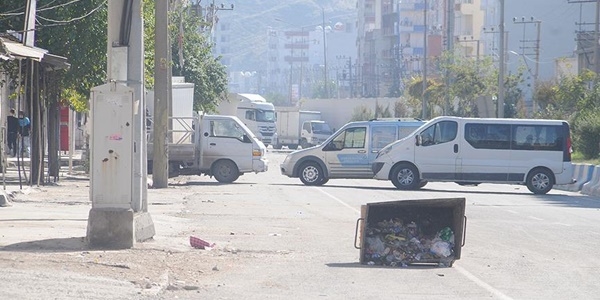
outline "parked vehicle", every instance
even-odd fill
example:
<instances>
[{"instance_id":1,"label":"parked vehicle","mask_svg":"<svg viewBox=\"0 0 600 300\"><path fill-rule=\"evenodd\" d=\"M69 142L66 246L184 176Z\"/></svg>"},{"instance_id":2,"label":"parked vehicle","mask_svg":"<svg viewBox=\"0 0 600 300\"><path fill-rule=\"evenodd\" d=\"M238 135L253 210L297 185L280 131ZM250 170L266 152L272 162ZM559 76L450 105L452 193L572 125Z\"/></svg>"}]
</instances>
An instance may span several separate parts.
<instances>
[{"instance_id":1,"label":"parked vehicle","mask_svg":"<svg viewBox=\"0 0 600 300\"><path fill-rule=\"evenodd\" d=\"M324 142L317 146L292 152L288 155L280 166L282 174L293 178L298 177L306 185L322 185L332 178L373 178L371 164L380 149L384 148L388 144L406 136L423 124L424 122L414 119L382 120L360 121L346 124Z\"/></svg>"},{"instance_id":2,"label":"parked vehicle","mask_svg":"<svg viewBox=\"0 0 600 300\"><path fill-rule=\"evenodd\" d=\"M461 184L498 183L524 184L534 194L544 194L551 190L554 184L565 184L572 183L573 167L571 161L571 144L569 124L562 120L485 119L450 117L438 117L430 121L407 137L389 145L380 151L372 166L376 180L390 180L399 189L417 189L429 181L449 181Z\"/></svg>"},{"instance_id":3,"label":"parked vehicle","mask_svg":"<svg viewBox=\"0 0 600 300\"><path fill-rule=\"evenodd\" d=\"M200 115L196 113L191 121L193 125L187 129L171 132L171 136L178 134L181 138L170 142L168 146L169 160L169 176L186 175L203 175L214 176L217 181L224 183L231 183L238 179L240 175L250 172L258 173L268 171L268 162L265 157L266 149L265 145L254 135L250 129L235 116L211 115ZM148 149L148 168L150 173L153 159L153 148L150 139ZM185 124L190 122L189 118L171 118L171 122Z\"/></svg>"},{"instance_id":4,"label":"parked vehicle","mask_svg":"<svg viewBox=\"0 0 600 300\"><path fill-rule=\"evenodd\" d=\"M272 148L281 149L284 145L290 149L296 149L299 145L304 149L320 144L324 141L333 133L328 123L321 120L321 113L317 111L310 111L300 110L296 107L276 107L277 127L277 139Z\"/></svg>"},{"instance_id":5,"label":"parked vehicle","mask_svg":"<svg viewBox=\"0 0 600 300\"><path fill-rule=\"evenodd\" d=\"M221 101L217 109L217 114L224 115L237 116L266 146L271 145L276 138L276 119L274 105L258 94L242 94L230 93L227 100Z\"/></svg>"}]
</instances>

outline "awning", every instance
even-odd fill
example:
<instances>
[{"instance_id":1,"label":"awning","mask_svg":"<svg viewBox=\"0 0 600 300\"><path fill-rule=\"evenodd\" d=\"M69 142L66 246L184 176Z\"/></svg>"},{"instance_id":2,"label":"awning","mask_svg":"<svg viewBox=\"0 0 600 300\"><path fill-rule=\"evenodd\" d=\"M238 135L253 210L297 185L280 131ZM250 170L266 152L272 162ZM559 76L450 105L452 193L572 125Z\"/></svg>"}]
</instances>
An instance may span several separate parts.
<instances>
[{"instance_id":1,"label":"awning","mask_svg":"<svg viewBox=\"0 0 600 300\"><path fill-rule=\"evenodd\" d=\"M41 62L47 65L49 65L52 70L66 69L70 68L71 64L67 62L67 58L47 53L43 57Z\"/></svg>"},{"instance_id":2,"label":"awning","mask_svg":"<svg viewBox=\"0 0 600 300\"><path fill-rule=\"evenodd\" d=\"M31 59L51 66L51 69L57 70L58 69L68 69L70 65L65 57L50 54L48 50L36 47L26 46L15 40L5 37L0 37L0 59L6 60L19 59Z\"/></svg>"},{"instance_id":3,"label":"awning","mask_svg":"<svg viewBox=\"0 0 600 300\"><path fill-rule=\"evenodd\" d=\"M11 40L7 38L0 37L0 41L2 44L2 49L4 53L0 53L2 55L10 58L27 59L32 59L36 61L40 62L44 56L49 51L41 48L26 46L16 41Z\"/></svg>"}]
</instances>

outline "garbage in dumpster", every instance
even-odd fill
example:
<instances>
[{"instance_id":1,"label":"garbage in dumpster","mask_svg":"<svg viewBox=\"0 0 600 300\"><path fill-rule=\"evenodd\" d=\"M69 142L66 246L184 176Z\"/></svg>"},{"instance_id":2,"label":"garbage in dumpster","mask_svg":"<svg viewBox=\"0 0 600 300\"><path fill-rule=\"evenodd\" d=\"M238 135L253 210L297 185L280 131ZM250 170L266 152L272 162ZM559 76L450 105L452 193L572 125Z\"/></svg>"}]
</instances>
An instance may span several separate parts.
<instances>
[{"instance_id":1,"label":"garbage in dumpster","mask_svg":"<svg viewBox=\"0 0 600 300\"><path fill-rule=\"evenodd\" d=\"M465 198L453 198L451 199L440 199L410 200L370 203L362 207L361 217L357 222L357 235L360 221L363 225L360 232L361 240L361 247L356 246L356 235L355 239L355 247L361 249L361 263L372 265L395 266L406 266L410 264L435 263L441 266L452 266L453 261L460 258L460 250L464 242L465 219L464 212Z\"/></svg>"}]
</instances>

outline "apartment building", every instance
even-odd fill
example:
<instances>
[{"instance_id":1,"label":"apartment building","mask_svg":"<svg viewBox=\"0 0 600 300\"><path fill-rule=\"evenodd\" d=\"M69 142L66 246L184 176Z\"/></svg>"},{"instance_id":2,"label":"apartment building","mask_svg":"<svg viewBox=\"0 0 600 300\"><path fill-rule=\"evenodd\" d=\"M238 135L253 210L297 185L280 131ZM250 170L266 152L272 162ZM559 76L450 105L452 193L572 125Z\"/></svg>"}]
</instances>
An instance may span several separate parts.
<instances>
[{"instance_id":1,"label":"apartment building","mask_svg":"<svg viewBox=\"0 0 600 300\"><path fill-rule=\"evenodd\" d=\"M359 75L362 97L399 96L404 88L403 84L411 77L422 75L425 67L431 76L435 76L435 64L430 63L448 47L449 40L459 52L471 58L484 55L485 49L481 44L481 35L486 13L482 8L481 0L360 0L357 5L358 11L358 30L359 34L357 39ZM448 25L454 29L450 37L447 30ZM425 66L425 54L429 63Z\"/></svg>"}]
</instances>

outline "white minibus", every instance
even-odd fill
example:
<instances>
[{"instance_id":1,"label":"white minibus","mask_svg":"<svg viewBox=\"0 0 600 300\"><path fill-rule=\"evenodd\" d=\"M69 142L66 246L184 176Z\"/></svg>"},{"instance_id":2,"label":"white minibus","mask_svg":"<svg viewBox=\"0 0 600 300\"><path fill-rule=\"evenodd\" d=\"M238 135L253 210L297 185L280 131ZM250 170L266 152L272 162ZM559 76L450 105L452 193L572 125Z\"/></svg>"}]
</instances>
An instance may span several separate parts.
<instances>
[{"instance_id":1,"label":"white minibus","mask_svg":"<svg viewBox=\"0 0 600 300\"><path fill-rule=\"evenodd\" d=\"M456 182L460 184L497 183L525 184L532 193L544 194L551 190L554 184L566 184L574 182L571 155L572 151L569 124L562 120L502 119L459 118L445 116L434 118L405 138L390 144L380 151L371 166L377 180L390 180L399 189L407 190L420 188L428 182L437 181Z\"/></svg>"}]
</instances>

